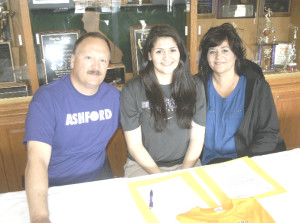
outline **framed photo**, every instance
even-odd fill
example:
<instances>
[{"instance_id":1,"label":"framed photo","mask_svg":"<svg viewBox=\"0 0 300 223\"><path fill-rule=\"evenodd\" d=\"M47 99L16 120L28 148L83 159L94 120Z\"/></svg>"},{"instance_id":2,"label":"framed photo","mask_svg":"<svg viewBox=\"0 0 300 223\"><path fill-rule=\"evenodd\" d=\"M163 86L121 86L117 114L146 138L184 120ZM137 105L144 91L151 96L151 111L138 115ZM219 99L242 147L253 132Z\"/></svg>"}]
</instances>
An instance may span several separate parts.
<instances>
[{"instance_id":1,"label":"framed photo","mask_svg":"<svg viewBox=\"0 0 300 223\"><path fill-rule=\"evenodd\" d=\"M14 72L13 57L12 59L11 47L10 42L0 42L0 83L3 82L15 82L16 80Z\"/></svg>"},{"instance_id":2,"label":"framed photo","mask_svg":"<svg viewBox=\"0 0 300 223\"><path fill-rule=\"evenodd\" d=\"M218 0L217 9L217 18L254 18L256 13L256 10L257 0Z\"/></svg>"},{"instance_id":3,"label":"framed photo","mask_svg":"<svg viewBox=\"0 0 300 223\"><path fill-rule=\"evenodd\" d=\"M197 9L198 18L212 18L216 16L216 1L218 0L198 0Z\"/></svg>"},{"instance_id":4,"label":"framed photo","mask_svg":"<svg viewBox=\"0 0 300 223\"><path fill-rule=\"evenodd\" d=\"M70 61L72 54L74 44L78 38L80 34L80 30L69 30L64 32L60 31L56 31L42 32L37 34L37 43L40 47L39 46L40 52L40 57L42 61L44 68L44 75L46 83L49 83L61 77L66 74L69 74L71 71L70 65Z\"/></svg>"},{"instance_id":5,"label":"framed photo","mask_svg":"<svg viewBox=\"0 0 300 223\"><path fill-rule=\"evenodd\" d=\"M149 26L144 27L146 28L142 28L142 26L131 26L130 29L130 41L131 47L132 63L133 75L138 75L141 67L142 61L143 50L143 46L149 33L151 28L153 25Z\"/></svg>"},{"instance_id":6,"label":"framed photo","mask_svg":"<svg viewBox=\"0 0 300 223\"><path fill-rule=\"evenodd\" d=\"M288 57L289 51L290 51L292 47L292 43L284 42L280 42L273 48L275 48L274 53L274 67L279 68L283 68L286 63Z\"/></svg>"},{"instance_id":7,"label":"framed photo","mask_svg":"<svg viewBox=\"0 0 300 223\"><path fill-rule=\"evenodd\" d=\"M272 16L290 16L291 2L291 0L264 0L264 7L262 8L270 8L273 13Z\"/></svg>"}]
</instances>

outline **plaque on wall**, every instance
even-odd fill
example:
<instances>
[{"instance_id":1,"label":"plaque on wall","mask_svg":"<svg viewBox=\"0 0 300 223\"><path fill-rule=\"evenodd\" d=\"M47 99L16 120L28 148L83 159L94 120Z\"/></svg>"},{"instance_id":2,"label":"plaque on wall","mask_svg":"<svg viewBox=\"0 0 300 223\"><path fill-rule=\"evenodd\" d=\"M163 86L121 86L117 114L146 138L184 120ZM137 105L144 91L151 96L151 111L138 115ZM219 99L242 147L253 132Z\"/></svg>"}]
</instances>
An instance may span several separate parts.
<instances>
[{"instance_id":1,"label":"plaque on wall","mask_svg":"<svg viewBox=\"0 0 300 223\"><path fill-rule=\"evenodd\" d=\"M212 14L213 12L213 1L215 0L198 0L197 10L197 14Z\"/></svg>"},{"instance_id":2,"label":"plaque on wall","mask_svg":"<svg viewBox=\"0 0 300 223\"><path fill-rule=\"evenodd\" d=\"M273 16L290 16L291 2L291 0L264 0L264 8L270 8L273 13L272 17Z\"/></svg>"},{"instance_id":3,"label":"plaque on wall","mask_svg":"<svg viewBox=\"0 0 300 223\"><path fill-rule=\"evenodd\" d=\"M70 62L72 54L74 44L79 36L80 32L78 29L73 31L61 32L47 32L39 33L39 42L40 46L41 56L44 66L45 77L46 83L49 83L60 78L61 77L66 74L70 74L71 70L70 66Z\"/></svg>"},{"instance_id":4,"label":"plaque on wall","mask_svg":"<svg viewBox=\"0 0 300 223\"><path fill-rule=\"evenodd\" d=\"M12 55L11 51L10 42L0 42L0 82L15 82L15 76L14 72Z\"/></svg>"}]
</instances>

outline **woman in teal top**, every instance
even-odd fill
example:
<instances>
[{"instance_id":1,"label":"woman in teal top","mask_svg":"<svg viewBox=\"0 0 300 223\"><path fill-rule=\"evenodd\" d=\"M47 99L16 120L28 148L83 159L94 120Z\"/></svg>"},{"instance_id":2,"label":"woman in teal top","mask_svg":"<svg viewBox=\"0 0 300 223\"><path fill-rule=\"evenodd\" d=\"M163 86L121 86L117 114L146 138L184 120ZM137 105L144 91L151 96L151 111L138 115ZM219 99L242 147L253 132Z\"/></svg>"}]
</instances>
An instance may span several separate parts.
<instances>
[{"instance_id":1,"label":"woman in teal top","mask_svg":"<svg viewBox=\"0 0 300 223\"><path fill-rule=\"evenodd\" d=\"M224 23L223 25L210 28L203 38L200 44L199 76L202 80L205 86L207 101L207 114L205 140L201 160L203 165L229 160L244 156L249 156L260 155L285 150L284 140L279 136L279 123L275 106L269 84L266 81L260 67L249 60L245 59L245 51L241 39L232 25L228 23Z\"/></svg>"}]
</instances>

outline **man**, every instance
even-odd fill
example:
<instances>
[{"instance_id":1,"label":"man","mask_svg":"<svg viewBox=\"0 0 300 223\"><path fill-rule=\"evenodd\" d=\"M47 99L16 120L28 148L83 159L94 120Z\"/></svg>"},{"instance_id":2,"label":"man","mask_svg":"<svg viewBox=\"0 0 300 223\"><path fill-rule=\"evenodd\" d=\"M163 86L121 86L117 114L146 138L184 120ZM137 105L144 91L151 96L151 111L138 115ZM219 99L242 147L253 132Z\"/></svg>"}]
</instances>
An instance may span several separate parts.
<instances>
[{"instance_id":1,"label":"man","mask_svg":"<svg viewBox=\"0 0 300 223\"><path fill-rule=\"evenodd\" d=\"M26 128L24 140L28 150L28 159L25 174L25 184L29 207L31 222L50 222L47 201L48 187L69 184L91 181L107 177L102 170L106 156L105 149L109 140L119 125L119 102L120 92L112 86L103 82L105 77L110 58L110 45L106 38L98 32L83 34L75 43L70 64L72 70L70 75L66 75L58 80L45 85L38 89L31 102L26 120Z\"/></svg>"}]
</instances>

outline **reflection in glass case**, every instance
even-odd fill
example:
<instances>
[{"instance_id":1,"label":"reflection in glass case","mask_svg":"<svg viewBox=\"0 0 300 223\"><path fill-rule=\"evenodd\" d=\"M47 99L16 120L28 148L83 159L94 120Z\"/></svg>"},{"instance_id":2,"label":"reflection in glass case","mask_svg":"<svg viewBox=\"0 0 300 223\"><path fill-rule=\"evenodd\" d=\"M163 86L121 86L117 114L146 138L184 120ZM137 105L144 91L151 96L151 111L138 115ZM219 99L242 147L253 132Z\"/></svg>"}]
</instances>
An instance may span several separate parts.
<instances>
[{"instance_id":1,"label":"reflection in glass case","mask_svg":"<svg viewBox=\"0 0 300 223\"><path fill-rule=\"evenodd\" d=\"M217 18L244 18L255 17L256 11L256 0L218 0L218 4L217 8L218 8Z\"/></svg>"},{"instance_id":2,"label":"reflection in glass case","mask_svg":"<svg viewBox=\"0 0 300 223\"><path fill-rule=\"evenodd\" d=\"M290 72L297 71L297 67L296 58L297 56L296 45L298 26L291 23L289 19L284 18L287 14L282 13L289 10L291 1L262 0L260 3L259 10L257 36L257 52L256 56L254 60L262 67L265 73L272 72L270 73L279 72Z\"/></svg>"},{"instance_id":3,"label":"reflection in glass case","mask_svg":"<svg viewBox=\"0 0 300 223\"><path fill-rule=\"evenodd\" d=\"M10 5L6 1L2 0L0 3L0 98L7 98L27 96L30 94L30 83L28 79L28 71L26 62L22 61L22 56L23 50L21 45L23 39L16 40L14 34L16 30L12 28L12 24L18 23L15 16L15 11L11 9Z\"/></svg>"},{"instance_id":4,"label":"reflection in glass case","mask_svg":"<svg viewBox=\"0 0 300 223\"><path fill-rule=\"evenodd\" d=\"M71 45L57 43L51 45L51 42L62 40L73 30L78 30L79 35L86 32L100 32L108 38L112 50L111 61L106 81L112 84L123 84L127 74L132 75L134 66L131 54L130 35L130 27L141 25L143 21L147 27L157 24L169 24L177 30L184 40L188 39L185 35L187 20L187 14L190 10L190 1L180 0L76 0L0 0L0 50L0 94L18 90L26 91L25 96L30 96L41 86L55 80L65 74L70 73L69 64L69 60L71 49ZM21 94L8 94L0 96L2 98L21 96ZM56 56L48 57L51 53L56 52ZM65 55L59 55L61 51ZM73 44L76 39L72 39ZM59 50L63 48L66 50Z\"/></svg>"},{"instance_id":5,"label":"reflection in glass case","mask_svg":"<svg viewBox=\"0 0 300 223\"><path fill-rule=\"evenodd\" d=\"M7 82L15 82L16 80L14 72L13 60L11 51L11 47L10 42L4 41L0 42L0 83Z\"/></svg>"},{"instance_id":6,"label":"reflection in glass case","mask_svg":"<svg viewBox=\"0 0 300 223\"><path fill-rule=\"evenodd\" d=\"M179 0L173 1L171 7L164 1L140 1L142 4L122 0L118 1L102 1L96 0L92 1L78 0L74 0L74 7L59 10L50 8L46 9L36 9L32 8L30 12L33 35L35 39L35 47L37 51L40 47L39 39L40 33L49 33L54 30L60 31L62 33L70 32L70 30L78 30L82 33L89 32L100 32L108 38L112 49L111 63L110 76L107 80L110 83L114 83L118 84L124 82L124 72L133 73L134 75L138 74L138 65L141 63L130 55L133 55L130 38L130 31L132 27L144 25L147 27L158 24L169 24L176 29L185 40L185 27L187 23L186 15L187 7L185 1ZM45 70L43 69L45 61L43 55L38 54L38 70L39 84L42 85L51 81L45 79ZM51 71L51 66L47 69L47 73ZM119 80L112 80L113 76Z\"/></svg>"}]
</instances>

